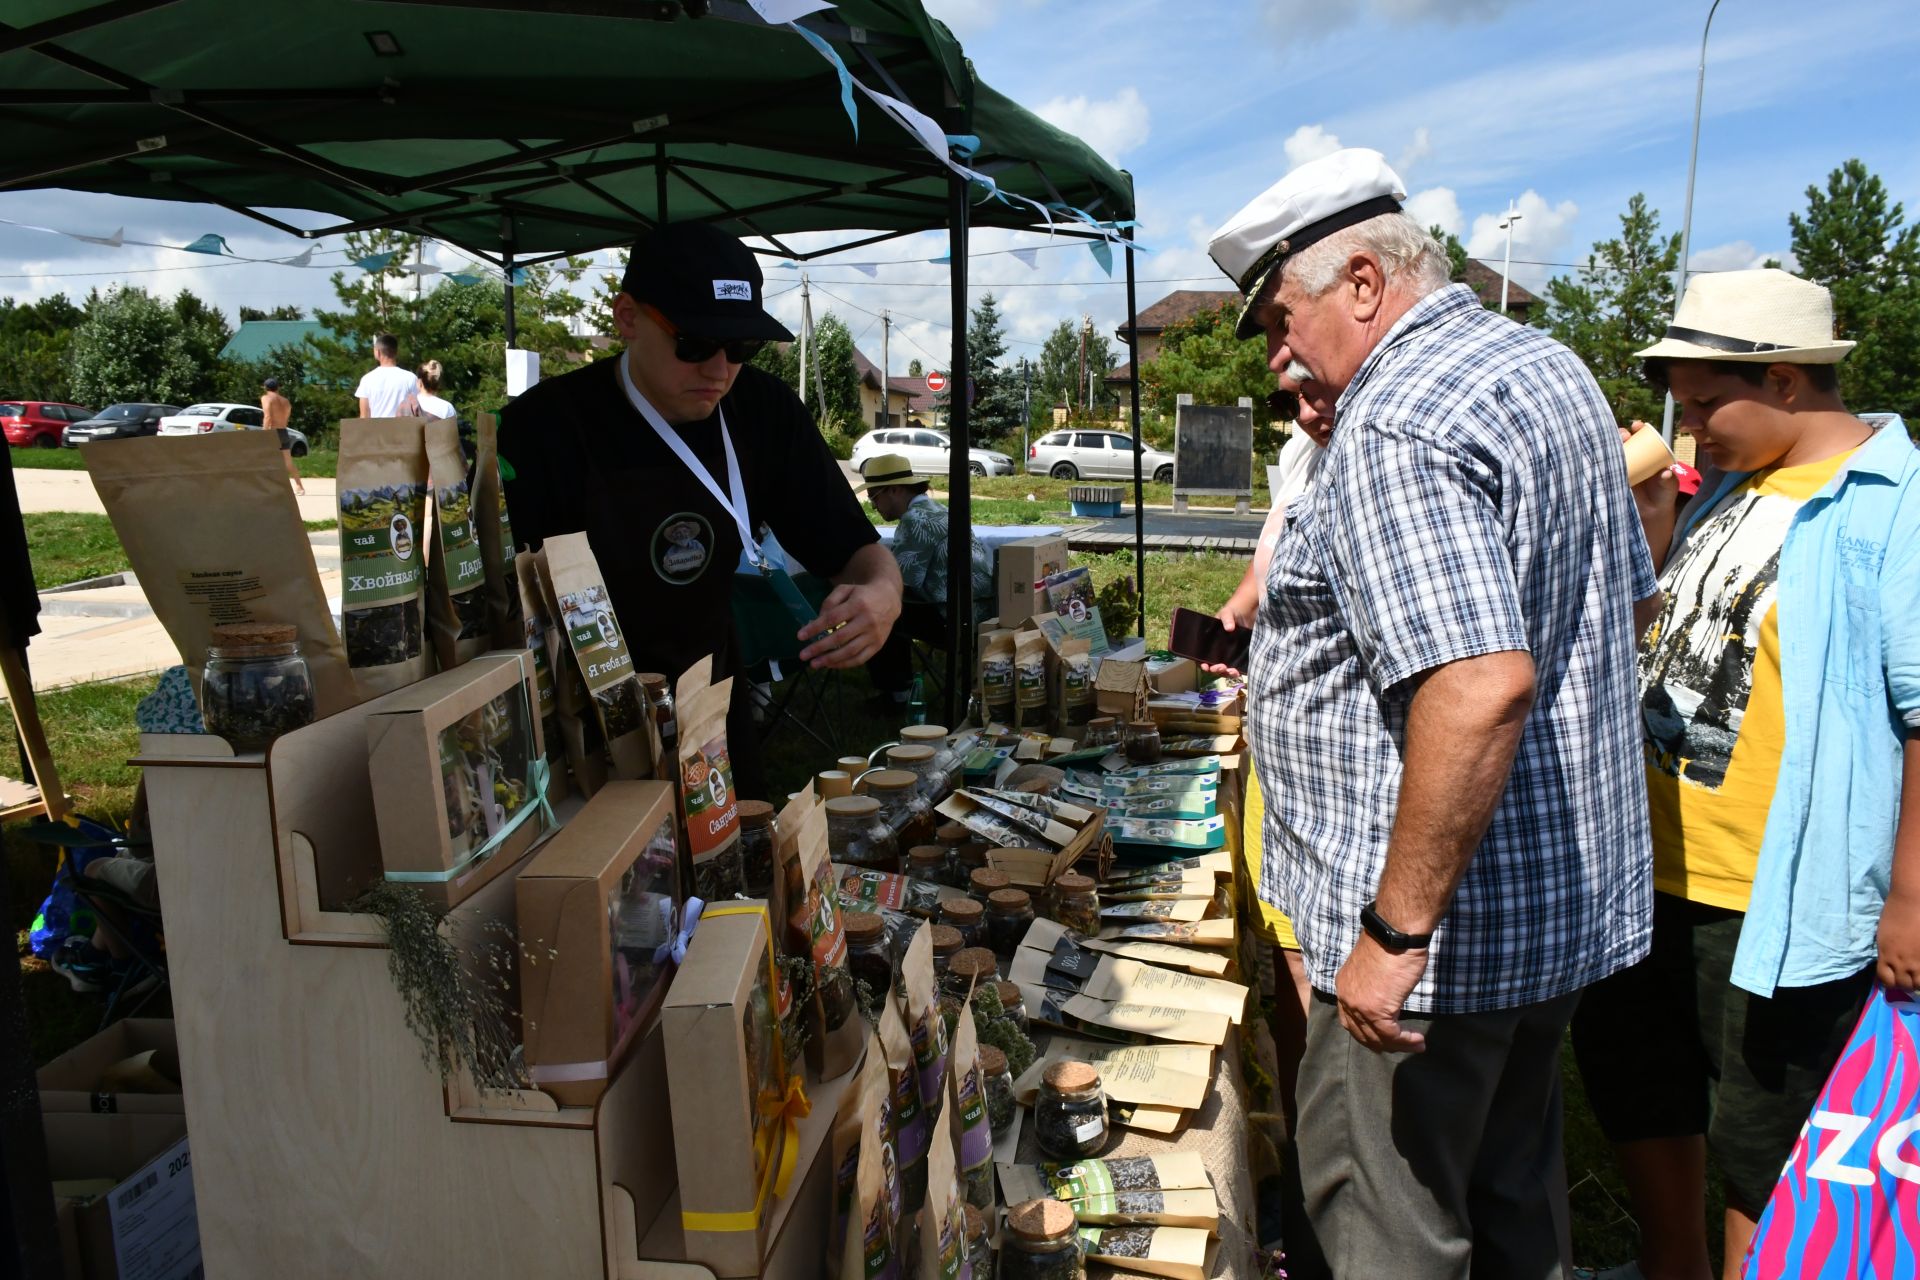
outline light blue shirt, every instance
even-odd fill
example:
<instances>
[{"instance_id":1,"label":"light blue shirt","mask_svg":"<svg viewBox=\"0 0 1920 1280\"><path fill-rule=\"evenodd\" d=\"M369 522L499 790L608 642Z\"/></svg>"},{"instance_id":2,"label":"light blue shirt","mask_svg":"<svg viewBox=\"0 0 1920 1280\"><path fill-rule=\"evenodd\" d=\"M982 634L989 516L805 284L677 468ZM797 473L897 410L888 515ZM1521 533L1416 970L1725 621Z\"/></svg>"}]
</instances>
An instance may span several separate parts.
<instances>
[{"instance_id":1,"label":"light blue shirt","mask_svg":"<svg viewBox=\"0 0 1920 1280\"><path fill-rule=\"evenodd\" d=\"M1777 598L1785 743L1731 977L1733 984L1760 996L1855 975L1876 958L1878 921L1888 892L1901 795L1904 744L1920 726L1920 456L1900 419L1883 424L1792 520L1781 552ZM1689 527L1747 476L1731 473L1690 507Z\"/></svg>"}]
</instances>

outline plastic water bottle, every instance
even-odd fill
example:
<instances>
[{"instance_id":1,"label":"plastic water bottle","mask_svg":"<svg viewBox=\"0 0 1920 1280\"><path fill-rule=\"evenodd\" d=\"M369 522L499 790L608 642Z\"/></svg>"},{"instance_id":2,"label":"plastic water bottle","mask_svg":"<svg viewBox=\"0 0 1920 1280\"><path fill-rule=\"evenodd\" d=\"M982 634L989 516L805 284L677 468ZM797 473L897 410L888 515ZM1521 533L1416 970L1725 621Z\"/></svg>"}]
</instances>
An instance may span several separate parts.
<instances>
[{"instance_id":1,"label":"plastic water bottle","mask_svg":"<svg viewBox=\"0 0 1920 1280\"><path fill-rule=\"evenodd\" d=\"M907 708L907 724L920 725L927 723L926 710L922 677L914 676Z\"/></svg>"}]
</instances>

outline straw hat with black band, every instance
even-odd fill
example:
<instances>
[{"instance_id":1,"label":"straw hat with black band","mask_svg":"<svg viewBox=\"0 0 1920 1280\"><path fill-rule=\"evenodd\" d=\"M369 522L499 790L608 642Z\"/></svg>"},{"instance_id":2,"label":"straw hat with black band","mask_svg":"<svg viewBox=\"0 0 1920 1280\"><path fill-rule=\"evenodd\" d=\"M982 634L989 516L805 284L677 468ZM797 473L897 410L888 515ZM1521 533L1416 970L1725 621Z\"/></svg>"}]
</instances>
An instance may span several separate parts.
<instances>
[{"instance_id":1,"label":"straw hat with black band","mask_svg":"<svg viewBox=\"0 0 1920 1280\"><path fill-rule=\"evenodd\" d=\"M1234 215L1215 232L1209 243L1210 257L1236 284L1245 297L1235 334L1241 341L1259 334L1263 327L1252 318L1253 307L1286 259L1337 232L1378 216L1401 211L1406 195L1404 184L1378 151L1352 147L1300 165Z\"/></svg>"},{"instance_id":2,"label":"straw hat with black band","mask_svg":"<svg viewBox=\"0 0 1920 1280\"><path fill-rule=\"evenodd\" d=\"M869 460L863 473L863 482L853 488L856 493L887 486L910 485L928 486L929 482L915 473L912 463L902 454L881 454Z\"/></svg>"},{"instance_id":3,"label":"straw hat with black band","mask_svg":"<svg viewBox=\"0 0 1920 1280\"><path fill-rule=\"evenodd\" d=\"M1688 283L1679 308L1661 340L1634 354L1641 359L1675 359L1753 363L1832 364L1843 360L1857 343L1835 339L1832 299L1828 289L1779 269L1761 268L1699 275Z\"/></svg>"}]
</instances>

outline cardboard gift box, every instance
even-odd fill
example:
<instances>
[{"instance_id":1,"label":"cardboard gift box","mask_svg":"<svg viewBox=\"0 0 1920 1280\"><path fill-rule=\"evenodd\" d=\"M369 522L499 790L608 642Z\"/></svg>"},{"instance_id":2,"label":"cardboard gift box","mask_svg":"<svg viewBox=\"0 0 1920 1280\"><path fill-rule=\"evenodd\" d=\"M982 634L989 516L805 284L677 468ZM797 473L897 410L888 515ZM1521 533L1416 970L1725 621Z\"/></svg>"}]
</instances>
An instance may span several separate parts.
<instances>
[{"instance_id":1,"label":"cardboard gift box","mask_svg":"<svg viewBox=\"0 0 1920 1280\"><path fill-rule=\"evenodd\" d=\"M1010 541L1001 545L997 553L997 595L1000 627L1019 628L1036 615L1053 611L1040 585L1049 576L1066 568L1068 564L1068 545L1064 535L1046 535Z\"/></svg>"},{"instance_id":2,"label":"cardboard gift box","mask_svg":"<svg viewBox=\"0 0 1920 1280\"><path fill-rule=\"evenodd\" d=\"M655 1011L666 988L682 904L674 791L670 784L650 781L609 781L557 835L526 861L514 882L526 1059L533 1082L567 1106L591 1106L599 1099L624 1056Z\"/></svg>"},{"instance_id":3,"label":"cardboard gift box","mask_svg":"<svg viewBox=\"0 0 1920 1280\"><path fill-rule=\"evenodd\" d=\"M381 697L370 705L367 727L372 788L386 879L414 884L438 906L449 909L507 870L550 829L546 799L547 767L530 652L495 652Z\"/></svg>"},{"instance_id":4,"label":"cardboard gift box","mask_svg":"<svg viewBox=\"0 0 1920 1280\"><path fill-rule=\"evenodd\" d=\"M705 1265L718 1277L754 1276L761 1273L776 1201L788 1191L787 1133L808 1109L800 1079L788 1075L778 1012L778 979L766 903L739 899L705 908L661 1013L687 1260Z\"/></svg>"},{"instance_id":5,"label":"cardboard gift box","mask_svg":"<svg viewBox=\"0 0 1920 1280\"><path fill-rule=\"evenodd\" d=\"M185 1117L178 1114L96 1114L48 1110L42 1119L57 1225L69 1280L189 1280L203 1275L194 1189Z\"/></svg>"},{"instance_id":6,"label":"cardboard gift box","mask_svg":"<svg viewBox=\"0 0 1920 1280\"><path fill-rule=\"evenodd\" d=\"M166 1018L131 1018L118 1021L41 1067L36 1076L42 1112L88 1112L184 1115L174 1021Z\"/></svg>"}]
</instances>

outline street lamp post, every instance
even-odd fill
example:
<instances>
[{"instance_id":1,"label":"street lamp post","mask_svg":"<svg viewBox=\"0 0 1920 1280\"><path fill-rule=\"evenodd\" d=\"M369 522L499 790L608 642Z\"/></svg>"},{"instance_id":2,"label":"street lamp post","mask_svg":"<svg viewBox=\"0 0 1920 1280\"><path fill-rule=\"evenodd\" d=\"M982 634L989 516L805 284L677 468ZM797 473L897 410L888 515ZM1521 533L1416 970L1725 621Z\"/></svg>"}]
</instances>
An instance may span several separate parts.
<instances>
[{"instance_id":1,"label":"street lamp post","mask_svg":"<svg viewBox=\"0 0 1920 1280\"><path fill-rule=\"evenodd\" d=\"M1703 28L1697 72L1696 89L1680 248L1674 276L1675 305L1677 309L1685 290L1690 244L1690 229L1704 89L1708 37L1712 21L1721 0L1712 0ZM1674 402L1669 393L1664 400L1662 437L1670 446L1673 438Z\"/></svg>"},{"instance_id":2,"label":"street lamp post","mask_svg":"<svg viewBox=\"0 0 1920 1280\"><path fill-rule=\"evenodd\" d=\"M1506 231L1505 255L1503 263L1501 302L1500 311L1503 316L1508 315L1511 257L1513 238L1513 224L1521 219L1522 215L1517 214L1514 203L1511 199L1506 219L1499 226Z\"/></svg>"}]
</instances>

